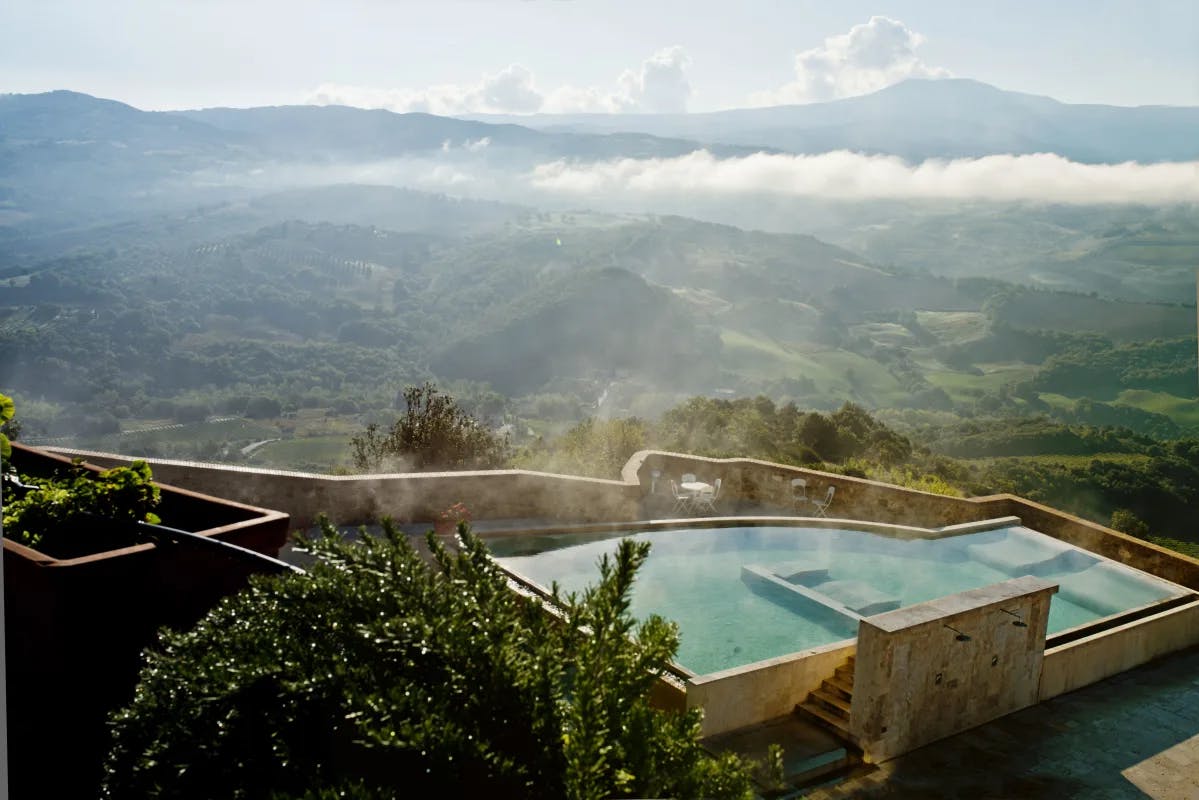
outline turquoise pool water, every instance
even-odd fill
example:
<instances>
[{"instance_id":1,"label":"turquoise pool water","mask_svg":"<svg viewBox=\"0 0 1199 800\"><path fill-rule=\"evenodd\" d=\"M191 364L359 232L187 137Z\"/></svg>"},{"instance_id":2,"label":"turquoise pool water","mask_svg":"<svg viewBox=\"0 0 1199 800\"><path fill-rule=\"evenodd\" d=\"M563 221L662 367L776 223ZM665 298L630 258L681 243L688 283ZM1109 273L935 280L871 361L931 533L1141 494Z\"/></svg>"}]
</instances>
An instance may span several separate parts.
<instances>
[{"instance_id":1,"label":"turquoise pool water","mask_svg":"<svg viewBox=\"0 0 1199 800\"><path fill-rule=\"evenodd\" d=\"M857 615L866 616L1032 573L1061 583L1051 603L1048 631L1052 633L1183 593L1182 588L1019 526L937 539L898 539L875 533L823 528L750 526L575 534L490 536L487 543L500 564L543 587L555 581L566 590L580 590L598 577L597 562L603 553L614 551L618 538L631 535L650 542L653 548L634 589L633 613L639 616L655 613L679 623L680 630L679 664L701 675L853 637L857 629ZM788 584L828 600L830 608L788 591Z\"/></svg>"}]
</instances>

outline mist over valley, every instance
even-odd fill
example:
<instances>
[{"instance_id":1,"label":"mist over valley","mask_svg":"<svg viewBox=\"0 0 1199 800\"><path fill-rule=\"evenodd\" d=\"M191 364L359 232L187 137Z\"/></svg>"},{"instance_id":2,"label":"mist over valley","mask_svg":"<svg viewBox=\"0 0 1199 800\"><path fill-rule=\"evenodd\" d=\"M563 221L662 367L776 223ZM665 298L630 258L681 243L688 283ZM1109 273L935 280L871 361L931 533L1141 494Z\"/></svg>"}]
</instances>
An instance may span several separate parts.
<instances>
[{"instance_id":1,"label":"mist over valley","mask_svg":"<svg viewBox=\"0 0 1199 800\"><path fill-rule=\"evenodd\" d=\"M961 458L1051 454L1058 445L969 445L996 419L1038 420L1045 430L1113 426L1163 441L1191 435L1198 424L1194 269L1199 260L1197 109L1075 106L966 81L911 80L865 96L825 103L711 113L456 118L329 105L151 112L73 92L0 96L0 381L18 401L27 441L317 470L346 469L350 437L369 423L388 424L404 387L434 380L525 453L523 464L555 468L539 451L584 420L656 419L694 398L752 398L829 413L850 403L943 454Z\"/></svg>"}]
</instances>

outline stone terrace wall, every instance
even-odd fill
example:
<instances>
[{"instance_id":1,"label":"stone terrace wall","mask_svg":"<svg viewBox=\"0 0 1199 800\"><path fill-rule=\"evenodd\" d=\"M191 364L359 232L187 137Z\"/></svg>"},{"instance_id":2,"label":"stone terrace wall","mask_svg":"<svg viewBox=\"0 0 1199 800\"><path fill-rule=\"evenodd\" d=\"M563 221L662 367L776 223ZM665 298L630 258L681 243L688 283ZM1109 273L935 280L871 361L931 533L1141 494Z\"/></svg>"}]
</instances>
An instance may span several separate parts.
<instances>
[{"instance_id":1,"label":"stone terrace wall","mask_svg":"<svg viewBox=\"0 0 1199 800\"><path fill-rule=\"evenodd\" d=\"M656 486L658 494L669 493L668 480L688 471L709 482L718 477L723 479L722 496L734 501L791 508L791 478L806 478L808 497L823 497L829 485L837 487L834 500L828 511L828 517L856 520L868 520L930 528L1008 516L1018 516L1025 526L1061 540L1195 590L1199 590L1199 561L1178 553L1020 497L1008 494L970 498L950 497L883 483L751 459L718 459L658 451L641 451L632 457L621 474L626 482L637 483L648 493L654 468L662 471Z\"/></svg>"},{"instance_id":2,"label":"stone terrace wall","mask_svg":"<svg viewBox=\"0 0 1199 800\"><path fill-rule=\"evenodd\" d=\"M709 482L722 477L721 499L726 506L771 507L792 514L790 479L807 478L809 497L822 497L830 484L838 489L827 516L932 528L1006 516L1018 516L1025 526L1195 590L1199 590L1199 561L1017 496L1006 495L972 498L949 497L893 485L752 459L716 459L647 449L634 454L622 469L621 480L607 480L516 470L352 476L330 476L148 458L157 481L290 514L296 526L306 526L322 511L340 524L356 524L387 515L401 522L428 521L455 502L466 502L475 519L534 518L571 522L624 521L647 518L647 512L668 508L669 480L689 471ZM105 467L129 462L129 456L56 449ZM652 471L661 472L655 487ZM658 497L649 497L653 485Z\"/></svg>"},{"instance_id":3,"label":"stone terrace wall","mask_svg":"<svg viewBox=\"0 0 1199 800\"><path fill-rule=\"evenodd\" d=\"M576 522L633 520L640 516L640 488L616 481L515 470L390 474L354 476L331 476L147 458L158 482L289 513L296 527L306 527L322 512L336 523L349 525L366 523L388 515L400 523L433 521L440 512L457 502L465 502L475 519L534 518ZM84 456L89 463L106 467L128 463L131 457L80 451L58 450L63 453Z\"/></svg>"}]
</instances>

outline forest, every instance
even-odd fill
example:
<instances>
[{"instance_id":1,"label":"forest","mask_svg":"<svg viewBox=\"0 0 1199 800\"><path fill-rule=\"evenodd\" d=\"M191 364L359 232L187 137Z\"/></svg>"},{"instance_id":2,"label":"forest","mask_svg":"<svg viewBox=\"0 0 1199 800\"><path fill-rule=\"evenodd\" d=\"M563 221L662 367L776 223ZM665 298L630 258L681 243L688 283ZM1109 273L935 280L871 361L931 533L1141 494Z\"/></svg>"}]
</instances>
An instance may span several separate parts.
<instances>
[{"instance_id":1,"label":"forest","mask_svg":"<svg viewBox=\"0 0 1199 800\"><path fill-rule=\"evenodd\" d=\"M341 109L262 109L157 115L83 95L55 93L0 100L0 344L0 389L15 399L27 443L323 472L357 470L352 442L366 431L388 432L403 412L405 390L432 380L485 428L506 439L511 464L611 476L634 444L814 464L962 493L1011 490L1105 522L1180 540L1199 540L1182 511L1191 500L1191 444L1199 434L1199 379L1193 282L1199 230L1192 206L758 198L719 203L698 198L633 210L614 197L560 198L500 190L546 158L674 157L694 145L683 139L550 132L417 115L382 117ZM387 156L407 171L433 164L471 176L504 174L495 191L469 197L338 178L344 166ZM326 170L318 181L253 181L250 175L282 165ZM732 145L714 157L738 157L746 149Z\"/></svg>"}]
</instances>

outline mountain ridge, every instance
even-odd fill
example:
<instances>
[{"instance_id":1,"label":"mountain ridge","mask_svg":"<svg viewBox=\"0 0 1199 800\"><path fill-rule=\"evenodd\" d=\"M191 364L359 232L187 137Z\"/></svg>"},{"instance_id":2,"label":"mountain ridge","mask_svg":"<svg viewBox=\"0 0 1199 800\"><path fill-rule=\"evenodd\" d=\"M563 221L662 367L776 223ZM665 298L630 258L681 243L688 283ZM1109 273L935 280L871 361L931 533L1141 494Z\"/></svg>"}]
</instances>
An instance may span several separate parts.
<instances>
[{"instance_id":1,"label":"mountain ridge","mask_svg":"<svg viewBox=\"0 0 1199 800\"><path fill-rule=\"evenodd\" d=\"M1182 161L1199 159L1199 106L1120 106L1066 103L1047 96L1007 91L972 79L909 79L869 94L825 102L678 114L480 115L462 115L468 119L495 121L520 119L524 125L547 130L591 132L635 129L658 136L679 136L734 145L772 147L784 151L809 154L842 149L901 156L910 160L1051 152L1088 163L1119 163L1125 161Z\"/></svg>"},{"instance_id":2,"label":"mountain ridge","mask_svg":"<svg viewBox=\"0 0 1199 800\"><path fill-rule=\"evenodd\" d=\"M452 117L346 106L282 105L243 108L221 107L165 112L140 110L122 102L65 90L36 94L0 94L0 141L44 138L72 140L82 133L103 135L119 123L130 125L138 142L149 142L153 132L171 139L158 144L236 148L255 147L265 155L291 157L319 152L360 159L386 157L450 147L505 147L540 157L593 159L671 157L704 148L723 158L764 150L809 154L841 150L898 156L909 160L1052 152L1086 164L1199 160L1199 106L1068 104L1047 96L1008 91L971 79L953 79L909 79L869 94L825 102L678 114L556 114L512 115L469 114Z\"/></svg>"}]
</instances>

